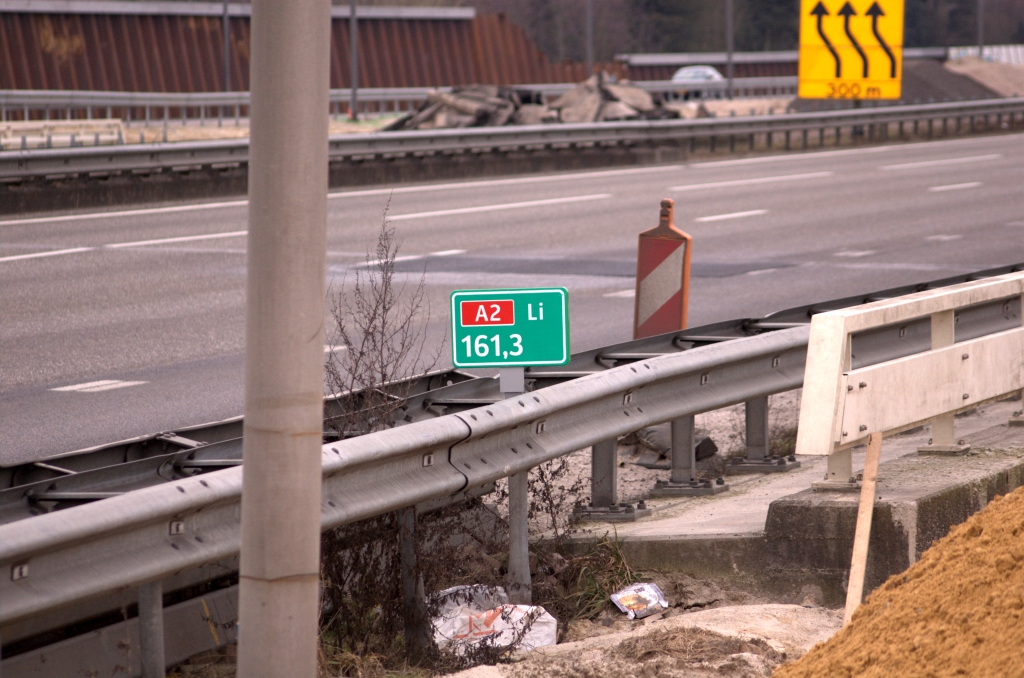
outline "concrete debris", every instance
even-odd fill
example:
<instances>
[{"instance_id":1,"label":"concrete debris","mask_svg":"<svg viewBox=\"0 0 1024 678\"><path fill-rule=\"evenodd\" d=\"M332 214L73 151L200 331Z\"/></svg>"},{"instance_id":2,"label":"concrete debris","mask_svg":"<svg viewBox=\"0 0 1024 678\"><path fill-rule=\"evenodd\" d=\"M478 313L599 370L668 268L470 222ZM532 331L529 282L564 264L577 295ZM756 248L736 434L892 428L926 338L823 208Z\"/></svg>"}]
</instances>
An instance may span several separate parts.
<instances>
[{"instance_id":1,"label":"concrete debris","mask_svg":"<svg viewBox=\"0 0 1024 678\"><path fill-rule=\"evenodd\" d=\"M613 82L611 76L602 72L573 87L552 101L545 103L543 93L513 88L479 85L453 88L451 92L431 91L422 107L384 127L385 131L429 129L558 123L586 123L598 121L680 118L679 112L663 105L662 101L645 90L626 81Z\"/></svg>"}]
</instances>

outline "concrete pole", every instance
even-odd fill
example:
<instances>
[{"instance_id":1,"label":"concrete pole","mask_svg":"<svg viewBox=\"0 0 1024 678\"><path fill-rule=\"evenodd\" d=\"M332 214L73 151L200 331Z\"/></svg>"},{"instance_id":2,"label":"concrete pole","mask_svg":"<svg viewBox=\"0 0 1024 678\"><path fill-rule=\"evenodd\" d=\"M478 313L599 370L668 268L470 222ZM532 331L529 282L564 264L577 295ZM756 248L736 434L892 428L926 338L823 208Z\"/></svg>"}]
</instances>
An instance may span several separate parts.
<instances>
[{"instance_id":1,"label":"concrete pole","mask_svg":"<svg viewBox=\"0 0 1024 678\"><path fill-rule=\"evenodd\" d=\"M350 48L350 97L349 116L352 121L358 120L357 106L358 100L357 89L358 91L358 33L357 0L350 0L349 32Z\"/></svg>"},{"instance_id":2,"label":"concrete pole","mask_svg":"<svg viewBox=\"0 0 1024 678\"><path fill-rule=\"evenodd\" d=\"M733 64L734 40L733 17L733 4L732 0L726 0L726 37L727 59L727 98L732 99L733 95L733 79L734 75Z\"/></svg>"},{"instance_id":3,"label":"concrete pole","mask_svg":"<svg viewBox=\"0 0 1024 678\"><path fill-rule=\"evenodd\" d=\"M594 28L593 5L593 0L586 0L586 14L585 18L586 28L586 49L587 75L588 79L593 73L594 67Z\"/></svg>"},{"instance_id":4,"label":"concrete pole","mask_svg":"<svg viewBox=\"0 0 1024 678\"><path fill-rule=\"evenodd\" d=\"M165 678L165 661L163 600L162 581L156 581L138 587L138 616L142 678Z\"/></svg>"},{"instance_id":5,"label":"concrete pole","mask_svg":"<svg viewBox=\"0 0 1024 678\"><path fill-rule=\"evenodd\" d=\"M249 215L241 533L238 676L242 678L316 677L317 665L323 370L329 74L330 0L253 0L251 24L251 128L248 177Z\"/></svg>"}]
</instances>

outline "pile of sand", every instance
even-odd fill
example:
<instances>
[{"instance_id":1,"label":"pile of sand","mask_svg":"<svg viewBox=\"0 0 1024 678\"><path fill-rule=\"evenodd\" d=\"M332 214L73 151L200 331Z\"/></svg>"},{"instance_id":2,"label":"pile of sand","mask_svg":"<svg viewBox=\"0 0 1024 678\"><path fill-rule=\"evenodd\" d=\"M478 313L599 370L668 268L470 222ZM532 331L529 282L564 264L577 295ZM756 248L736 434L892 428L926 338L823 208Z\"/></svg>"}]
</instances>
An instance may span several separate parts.
<instances>
[{"instance_id":1,"label":"pile of sand","mask_svg":"<svg viewBox=\"0 0 1024 678\"><path fill-rule=\"evenodd\" d=\"M1010 97L1024 96L1024 67L998 62L990 62L981 60L976 57L965 57L961 59L947 61L944 66L949 70L959 74L968 76L988 88L1003 96Z\"/></svg>"},{"instance_id":2,"label":"pile of sand","mask_svg":"<svg viewBox=\"0 0 1024 678\"><path fill-rule=\"evenodd\" d=\"M850 625L824 644L818 645L799 661L782 667L773 675L777 678L904 676L1024 676L1021 650L1024 646L1024 624L1020 623L1024 604L1024 487L1003 498L998 498L930 548L916 564L902 574L894 575L857 610Z\"/></svg>"}]
</instances>

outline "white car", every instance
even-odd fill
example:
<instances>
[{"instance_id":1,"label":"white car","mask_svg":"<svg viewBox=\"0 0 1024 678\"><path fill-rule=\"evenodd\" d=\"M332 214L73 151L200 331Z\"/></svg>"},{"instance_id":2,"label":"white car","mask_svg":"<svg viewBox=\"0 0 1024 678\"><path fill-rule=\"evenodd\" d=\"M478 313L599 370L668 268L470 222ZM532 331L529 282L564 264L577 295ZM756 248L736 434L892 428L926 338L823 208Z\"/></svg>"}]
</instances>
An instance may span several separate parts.
<instances>
[{"instance_id":1,"label":"white car","mask_svg":"<svg viewBox=\"0 0 1024 678\"><path fill-rule=\"evenodd\" d=\"M702 86L708 83L725 81L723 75L711 65L694 65L678 69L671 78L671 82L675 85L682 85L686 87L678 89L674 92L685 99L694 98L701 98L702 94L707 97L707 92Z\"/></svg>"}]
</instances>

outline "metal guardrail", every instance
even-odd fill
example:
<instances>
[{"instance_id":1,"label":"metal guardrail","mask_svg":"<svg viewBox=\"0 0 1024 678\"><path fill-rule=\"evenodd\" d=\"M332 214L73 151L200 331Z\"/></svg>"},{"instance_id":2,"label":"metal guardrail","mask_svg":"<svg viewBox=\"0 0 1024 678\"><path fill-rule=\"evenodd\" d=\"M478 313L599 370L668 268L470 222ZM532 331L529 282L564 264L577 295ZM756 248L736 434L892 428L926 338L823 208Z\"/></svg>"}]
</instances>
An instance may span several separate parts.
<instances>
[{"instance_id":1,"label":"metal guardrail","mask_svg":"<svg viewBox=\"0 0 1024 678\"><path fill-rule=\"evenodd\" d=\"M877 129L884 139L890 125L897 124L901 134L905 124L926 124L931 135L934 123L940 122L944 132L952 119L958 130L962 119L983 118L986 130L993 119L997 126L1024 124L1024 98L975 101L779 115L678 120L519 126L341 135L330 137L329 161L340 162L449 153L478 153L599 146L680 144L700 139L735 138L777 134L785 135L787 149L791 132L804 132L803 144L806 148L808 133L817 129L822 139L826 129ZM0 180L23 180L37 177L100 174L104 173L173 171L238 166L248 161L248 139L176 143L162 143L99 147L7 151L0 154Z\"/></svg>"},{"instance_id":2,"label":"metal guardrail","mask_svg":"<svg viewBox=\"0 0 1024 678\"><path fill-rule=\"evenodd\" d=\"M409 404L419 403L425 414L419 421L373 434L327 444L323 448L322 529L326 529L400 508L465 492L571 452L653 424L689 416L799 387L803 378L810 317L815 312L1021 269L1018 265L804 307L758 319L720 323L579 354L565 367L530 371L535 390L508 400L493 400L487 385L495 379L468 380L462 390L476 389L477 398L452 398L456 383L418 394ZM241 468L235 467L168 482L0 526L0 624L7 625L55 609L232 556L239 550ZM927 321L900 328L884 327L854 338L854 365L869 365L928 348ZM1001 302L962 310L956 339L963 340L1020 325L1019 308L1008 316ZM436 406L451 403L461 411L439 416Z\"/></svg>"},{"instance_id":3,"label":"metal guardrail","mask_svg":"<svg viewBox=\"0 0 1024 678\"><path fill-rule=\"evenodd\" d=\"M238 122L248 115L250 92L214 92L180 93L58 90L0 90L0 122L15 120L61 120L121 117L127 122L185 124L188 120L223 124L225 120ZM360 113L391 113L411 110L424 102L431 91L452 92L452 87L414 87L410 88L358 88ZM797 77L787 77L738 78L733 81L733 96L796 95ZM728 90L726 81L683 85L665 81L640 81L632 83L652 93L672 98L685 91L703 96L722 96ZM538 92L548 100L573 88L577 83L547 83L539 84L510 85L510 90ZM332 114L348 113L351 96L351 89L331 89L329 97Z\"/></svg>"}]
</instances>

